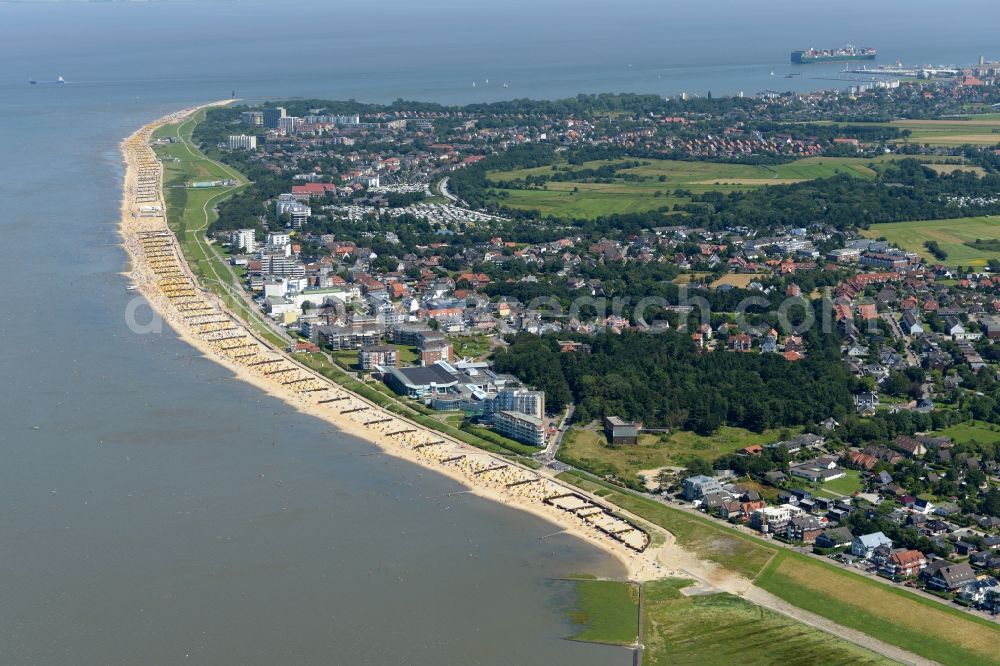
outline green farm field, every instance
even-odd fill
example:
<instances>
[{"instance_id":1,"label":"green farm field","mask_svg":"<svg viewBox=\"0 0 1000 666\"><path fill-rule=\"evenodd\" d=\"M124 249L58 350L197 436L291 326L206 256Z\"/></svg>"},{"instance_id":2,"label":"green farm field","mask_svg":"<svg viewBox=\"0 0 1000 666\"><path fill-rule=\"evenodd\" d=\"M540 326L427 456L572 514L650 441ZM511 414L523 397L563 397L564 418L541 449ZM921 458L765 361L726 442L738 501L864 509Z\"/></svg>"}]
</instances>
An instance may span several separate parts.
<instances>
[{"instance_id":1,"label":"green farm field","mask_svg":"<svg viewBox=\"0 0 1000 666\"><path fill-rule=\"evenodd\" d=\"M968 144L981 145L992 145L1000 142L1000 119L990 115L973 117L966 119L940 120L899 120L890 122L892 126L912 131L908 142L940 146L951 146Z\"/></svg>"},{"instance_id":2,"label":"green farm field","mask_svg":"<svg viewBox=\"0 0 1000 666\"><path fill-rule=\"evenodd\" d=\"M622 174L637 176L642 180L629 180L619 177L608 183L574 182L548 182L543 189L496 189L501 197L499 203L514 208L538 211L544 215L584 218L592 218L613 214L644 212L690 202L689 196L676 196L674 192L680 189L696 195L711 191L727 192L771 185L794 183L844 173L863 178L873 178L875 173L862 158L818 158L803 159L780 165L747 165L671 160L643 160L641 165L623 170ZM552 165L534 168L489 173L490 180L499 183L553 173ZM594 169L621 161L594 161L570 167L565 163L555 164L557 169Z\"/></svg>"},{"instance_id":3,"label":"green farm field","mask_svg":"<svg viewBox=\"0 0 1000 666\"><path fill-rule=\"evenodd\" d=\"M878 238L883 237L902 248L918 253L931 263L943 263L949 266L961 265L965 266L984 267L990 259L1000 258L1000 246L996 249L970 247L967 243L974 243L977 239L988 240L1000 238L1000 216L976 217L877 224L862 232L866 238ZM923 245L927 240L935 240L947 254L945 262L940 262L931 255Z\"/></svg>"}]
</instances>

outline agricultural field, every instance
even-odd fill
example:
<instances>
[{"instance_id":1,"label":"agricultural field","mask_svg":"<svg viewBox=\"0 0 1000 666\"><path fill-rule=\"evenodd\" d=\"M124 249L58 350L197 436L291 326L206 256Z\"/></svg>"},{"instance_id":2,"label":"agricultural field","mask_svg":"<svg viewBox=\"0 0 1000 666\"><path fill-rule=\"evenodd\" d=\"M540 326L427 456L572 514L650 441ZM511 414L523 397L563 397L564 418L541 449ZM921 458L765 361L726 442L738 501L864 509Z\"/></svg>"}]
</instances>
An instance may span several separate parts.
<instances>
[{"instance_id":1,"label":"agricultural field","mask_svg":"<svg viewBox=\"0 0 1000 666\"><path fill-rule=\"evenodd\" d=\"M636 642L638 635L638 590L635 584L621 581L580 579L572 581L576 602L568 614L570 619L579 630L569 637L574 640L615 645L631 645Z\"/></svg>"},{"instance_id":2,"label":"agricultural field","mask_svg":"<svg viewBox=\"0 0 1000 666\"><path fill-rule=\"evenodd\" d=\"M908 129L912 132L907 142L926 144L934 146L952 146L968 144L989 145L1000 143L1000 119L989 115L966 119L928 120L902 120L892 121L889 125L902 129Z\"/></svg>"},{"instance_id":3,"label":"agricultural field","mask_svg":"<svg viewBox=\"0 0 1000 666\"><path fill-rule=\"evenodd\" d=\"M943 664L1000 664L996 647L1000 642L1000 626L931 600L924 599L901 589L843 571L831 565L782 551L770 563L756 581L758 586L794 605L827 618L841 625L863 631L872 636Z\"/></svg>"},{"instance_id":4,"label":"agricultural field","mask_svg":"<svg viewBox=\"0 0 1000 666\"><path fill-rule=\"evenodd\" d=\"M673 193L679 189L696 195L711 191L727 192L770 185L792 183L844 173L864 178L874 177L875 172L863 158L819 157L803 159L780 165L742 165L700 161L642 160L642 165L622 170L622 176L637 176L638 181L616 176L611 183L585 182L548 182L543 189L498 189L501 204L514 208L537 210L544 215L580 218L593 218L605 215L644 212L690 202L689 196L678 196ZM553 165L533 168L489 173L489 179L497 183L553 174ZM590 161L580 165L555 164L556 169L595 169L622 161Z\"/></svg>"},{"instance_id":5,"label":"agricultural field","mask_svg":"<svg viewBox=\"0 0 1000 666\"><path fill-rule=\"evenodd\" d=\"M884 238L904 249L918 253L931 263L943 263L949 266L972 266L978 268L984 267L990 259L1000 259L1000 243L988 242L1000 238L1000 216L976 217L877 224L861 233L868 238ZM924 246L925 241L935 240L947 254L946 261L940 262L930 254ZM976 240L987 241L977 245Z\"/></svg>"},{"instance_id":6,"label":"agricultural field","mask_svg":"<svg viewBox=\"0 0 1000 666\"><path fill-rule=\"evenodd\" d=\"M582 462L594 472L612 473L623 479L635 479L639 471L668 466L685 466L692 458L699 458L711 462L723 455L731 453L753 444L770 443L781 439L781 431L773 430L758 434L744 429L724 426L711 436L701 436L689 431L679 431L662 435L642 434L637 445L609 446L602 430L592 426L587 428L573 427L568 431L560 447L558 458Z\"/></svg>"},{"instance_id":7,"label":"agricultural field","mask_svg":"<svg viewBox=\"0 0 1000 666\"><path fill-rule=\"evenodd\" d=\"M680 591L691 582L674 578L646 583L643 588L643 642L646 647L643 663L647 666L673 666L686 665L707 666L736 664L759 665L780 663L789 666L806 666L814 664L853 666L870 666L894 663L845 641L729 594L685 596Z\"/></svg>"}]
</instances>

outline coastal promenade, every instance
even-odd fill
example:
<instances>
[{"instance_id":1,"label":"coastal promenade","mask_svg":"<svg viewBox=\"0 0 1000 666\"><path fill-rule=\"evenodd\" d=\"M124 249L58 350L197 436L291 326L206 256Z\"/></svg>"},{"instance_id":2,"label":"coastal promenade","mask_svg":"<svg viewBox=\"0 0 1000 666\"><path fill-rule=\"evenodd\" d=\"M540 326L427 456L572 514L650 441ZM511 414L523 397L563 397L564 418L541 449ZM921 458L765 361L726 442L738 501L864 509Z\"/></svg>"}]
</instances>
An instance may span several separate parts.
<instances>
[{"instance_id":1,"label":"coastal promenade","mask_svg":"<svg viewBox=\"0 0 1000 666\"><path fill-rule=\"evenodd\" d=\"M657 558L661 546L673 542L670 534L660 533L654 548L651 528L621 511L611 509L597 498L547 475L475 448L392 413L303 366L262 337L227 308L218 296L198 283L183 255L178 241L169 228L163 190L163 169L151 145L152 135L160 126L182 122L206 107L226 104L222 102L173 113L141 128L121 144L126 168L120 227L123 244L132 262L127 275L152 309L185 341L235 373L237 377L286 402L296 410L327 421L338 429L377 445L382 451L435 470L459 482L478 495L537 515L555 523L564 531L597 545L624 563L631 579L641 581L669 575Z\"/></svg>"}]
</instances>

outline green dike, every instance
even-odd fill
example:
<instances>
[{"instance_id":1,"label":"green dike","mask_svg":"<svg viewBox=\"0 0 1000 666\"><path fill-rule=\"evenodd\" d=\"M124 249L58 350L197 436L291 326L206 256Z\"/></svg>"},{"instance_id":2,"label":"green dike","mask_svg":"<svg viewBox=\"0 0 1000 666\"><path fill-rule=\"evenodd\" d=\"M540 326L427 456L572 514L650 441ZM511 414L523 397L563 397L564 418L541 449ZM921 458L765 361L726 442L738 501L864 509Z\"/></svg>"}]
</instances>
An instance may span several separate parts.
<instances>
[{"instance_id":1,"label":"green dike","mask_svg":"<svg viewBox=\"0 0 1000 666\"><path fill-rule=\"evenodd\" d=\"M579 472L570 471L557 475L561 480L591 492L647 521L672 533L681 547L723 567L751 579L760 573L777 551L773 546L723 526L711 519L691 514L638 495Z\"/></svg>"},{"instance_id":2,"label":"green dike","mask_svg":"<svg viewBox=\"0 0 1000 666\"><path fill-rule=\"evenodd\" d=\"M167 210L168 225L178 240L182 252L192 272L202 286L213 291L251 330L281 349L289 342L274 331L257 308L248 304L242 297L240 280L215 245L207 241L206 232L217 217L215 206L247 186L247 180L242 174L205 156L191 138L194 127L203 120L206 113L203 109L181 123L161 126L154 133L154 138L175 138L175 143L154 145L154 150L162 162L164 171L164 198ZM205 188L193 189L185 186L195 181L209 181L235 179L239 184L234 187Z\"/></svg>"},{"instance_id":3,"label":"green dike","mask_svg":"<svg viewBox=\"0 0 1000 666\"><path fill-rule=\"evenodd\" d=\"M859 630L877 638L943 664L1000 664L997 648L1000 643L1000 626L957 609L843 570L833 565L789 552L780 552L755 581L758 586L794 605L827 618L841 625Z\"/></svg>"},{"instance_id":4,"label":"green dike","mask_svg":"<svg viewBox=\"0 0 1000 666\"><path fill-rule=\"evenodd\" d=\"M755 580L756 585L792 604L847 627L859 630L878 639L943 664L1000 664L996 646L1000 644L1000 626L987 620L883 582L871 579L815 558L774 546L760 539L731 530L712 519L691 514L638 495L579 472L564 472L558 479L595 493L609 502L673 533L680 546L710 561ZM650 663L687 663L663 661Z\"/></svg>"},{"instance_id":5,"label":"green dike","mask_svg":"<svg viewBox=\"0 0 1000 666\"><path fill-rule=\"evenodd\" d=\"M617 645L634 645L638 636L638 589L635 584L621 581L582 579L572 581L575 594L575 605L568 613L569 618L578 628L577 632L570 636L570 640Z\"/></svg>"},{"instance_id":6,"label":"green dike","mask_svg":"<svg viewBox=\"0 0 1000 666\"><path fill-rule=\"evenodd\" d=\"M678 579L665 579L644 584L642 589L644 666L728 666L732 664L757 665L811 666L818 663L827 666L879 666L895 663L843 640L729 594L714 594L686 597L679 592L692 581Z\"/></svg>"}]
</instances>

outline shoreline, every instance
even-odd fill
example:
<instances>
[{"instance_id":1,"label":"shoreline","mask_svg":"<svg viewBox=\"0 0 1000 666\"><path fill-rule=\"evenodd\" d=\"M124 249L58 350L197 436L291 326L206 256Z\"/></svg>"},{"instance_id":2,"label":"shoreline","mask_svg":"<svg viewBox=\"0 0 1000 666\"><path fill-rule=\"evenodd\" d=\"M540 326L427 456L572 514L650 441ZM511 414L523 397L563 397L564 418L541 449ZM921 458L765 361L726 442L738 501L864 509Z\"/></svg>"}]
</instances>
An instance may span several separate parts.
<instances>
[{"instance_id":1,"label":"shoreline","mask_svg":"<svg viewBox=\"0 0 1000 666\"><path fill-rule=\"evenodd\" d=\"M180 338L208 358L232 371L237 378L288 404L297 411L323 420L340 431L371 443L385 453L450 477L476 496L535 515L559 526L562 530L599 548L622 563L630 580L641 582L673 574L658 561L661 552L673 546L673 537L579 489L556 480L547 469L532 470L459 441L383 409L304 366L257 335L195 279L168 224L163 189L163 171L151 145L152 134L158 127L183 121L199 111L231 102L226 100L173 112L141 127L119 145L125 166L119 234L130 261L125 273L135 289ZM666 540L662 545L652 545L653 530Z\"/></svg>"}]
</instances>

